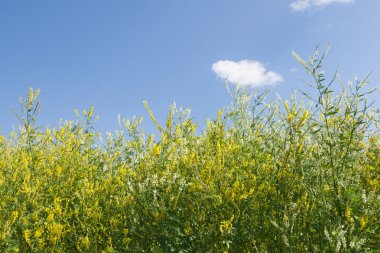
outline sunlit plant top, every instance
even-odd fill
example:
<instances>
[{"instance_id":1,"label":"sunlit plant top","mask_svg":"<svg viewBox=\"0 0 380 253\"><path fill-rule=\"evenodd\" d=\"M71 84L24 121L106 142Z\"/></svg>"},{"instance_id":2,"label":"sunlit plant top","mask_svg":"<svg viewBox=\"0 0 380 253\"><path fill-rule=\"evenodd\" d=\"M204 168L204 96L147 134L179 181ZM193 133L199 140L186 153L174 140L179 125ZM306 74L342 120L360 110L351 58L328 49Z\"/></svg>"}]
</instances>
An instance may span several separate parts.
<instances>
[{"instance_id":1,"label":"sunlit plant top","mask_svg":"<svg viewBox=\"0 0 380 253\"><path fill-rule=\"evenodd\" d=\"M139 127L142 119L123 120L121 129L102 140L93 126L94 118L93 108L78 114L78 121L62 123L58 128L42 128L35 124L41 106L38 99L39 90L30 89L25 100L21 100L20 124L17 130L6 136L0 135L0 252L375 252L380 249L380 156L379 113L365 97L372 92L367 79L342 86L339 91L333 90L340 82L336 75L330 80L325 80L322 62L327 51L319 58L318 49L307 61L294 54L310 76L313 83L310 89L293 96L289 101L279 99L270 103L265 100L267 92L255 93L243 88L231 92L233 103L218 112L202 132L187 111L171 106L165 124L159 124L146 102L145 107L157 129L156 136L147 133Z\"/></svg>"}]
</instances>

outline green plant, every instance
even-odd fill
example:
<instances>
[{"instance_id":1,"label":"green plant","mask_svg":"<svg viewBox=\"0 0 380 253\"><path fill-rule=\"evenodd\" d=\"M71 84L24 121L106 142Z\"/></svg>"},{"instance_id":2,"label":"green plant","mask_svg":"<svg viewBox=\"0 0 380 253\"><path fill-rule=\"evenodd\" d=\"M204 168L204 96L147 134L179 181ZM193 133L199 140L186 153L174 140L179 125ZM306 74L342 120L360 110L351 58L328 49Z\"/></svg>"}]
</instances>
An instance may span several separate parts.
<instances>
[{"instance_id":1,"label":"green plant","mask_svg":"<svg viewBox=\"0 0 380 253\"><path fill-rule=\"evenodd\" d=\"M157 128L158 136L144 132L140 127L142 119L120 120L121 129L112 134L108 132L103 142L93 127L93 108L80 114L76 111L79 120L66 122L53 129L36 127L36 117L40 108L37 91L30 89L26 100L21 102L20 128L8 136L0 135L0 252L322 252L376 252L380 247L379 225L380 159L379 113L366 98L366 78L336 92L337 75L327 84L321 66L327 51L318 59L318 47L315 53L307 62L294 53L295 58L303 65L315 83L312 96L303 91L300 99L294 94L290 102L279 100L268 104L265 98L268 92L251 93L246 89L237 89L232 93L233 103L219 111L214 119L208 120L206 128L200 134L198 125L191 119L189 110L181 110L172 104L165 125L159 124L146 102L145 107Z\"/></svg>"}]
</instances>

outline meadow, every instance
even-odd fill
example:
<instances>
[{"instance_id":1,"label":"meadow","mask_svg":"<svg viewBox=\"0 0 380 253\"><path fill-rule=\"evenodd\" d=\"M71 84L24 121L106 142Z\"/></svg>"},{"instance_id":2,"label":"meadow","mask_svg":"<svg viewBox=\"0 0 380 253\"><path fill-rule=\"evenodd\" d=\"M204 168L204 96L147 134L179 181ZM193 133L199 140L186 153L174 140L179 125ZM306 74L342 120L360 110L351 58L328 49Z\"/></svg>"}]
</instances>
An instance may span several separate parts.
<instances>
[{"instance_id":1,"label":"meadow","mask_svg":"<svg viewBox=\"0 0 380 253\"><path fill-rule=\"evenodd\" d=\"M216 113L202 131L188 111L171 106L165 123L160 125L146 101L145 106L157 130L156 136L145 132L140 126L142 118L120 120L120 129L100 140L100 133L94 129L94 108L77 112L78 120L64 122L57 128L38 127L37 121L40 110L39 90L30 89L26 98L21 100L20 124L17 130L6 136L0 134L0 252L380 252L380 138L379 111L367 98L372 91L367 79L339 86L340 80L336 75L330 80L326 80L322 65L326 52L321 54L317 51L306 61L294 53L295 58L302 64L312 81L311 86L286 100L266 101L267 92L255 92L241 87L231 91L232 103Z\"/></svg>"}]
</instances>

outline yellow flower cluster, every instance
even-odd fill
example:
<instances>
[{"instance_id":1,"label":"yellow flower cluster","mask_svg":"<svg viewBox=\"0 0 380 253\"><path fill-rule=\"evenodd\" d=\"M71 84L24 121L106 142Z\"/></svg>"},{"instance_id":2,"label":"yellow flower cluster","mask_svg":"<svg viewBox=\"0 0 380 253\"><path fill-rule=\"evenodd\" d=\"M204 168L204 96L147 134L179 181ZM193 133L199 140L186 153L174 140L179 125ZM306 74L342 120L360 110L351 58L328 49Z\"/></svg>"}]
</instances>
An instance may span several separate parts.
<instances>
[{"instance_id":1,"label":"yellow flower cluster","mask_svg":"<svg viewBox=\"0 0 380 253\"><path fill-rule=\"evenodd\" d=\"M197 134L197 125L191 119L188 112L171 107L165 126L159 124L149 107L145 104L158 133L150 136L140 129L141 118L123 121L123 129L114 134L108 133L104 141L93 128L95 118L93 108L76 113L79 120L64 123L58 127L44 130L34 125L34 113L39 111L38 92L31 90L23 105L24 116L19 131L6 136L0 134L0 252L245 252L309 252L322 251L333 252L338 242L348 251L367 252L380 248L377 217L379 205L380 183L380 138L372 128L364 128L363 121L376 119L354 114L344 109L330 113L311 110L294 101L284 103L284 112L268 105L262 107L265 116L257 116L249 111L249 96L243 91L237 91L234 105L218 112L215 118L208 121L205 130Z\"/></svg>"}]
</instances>

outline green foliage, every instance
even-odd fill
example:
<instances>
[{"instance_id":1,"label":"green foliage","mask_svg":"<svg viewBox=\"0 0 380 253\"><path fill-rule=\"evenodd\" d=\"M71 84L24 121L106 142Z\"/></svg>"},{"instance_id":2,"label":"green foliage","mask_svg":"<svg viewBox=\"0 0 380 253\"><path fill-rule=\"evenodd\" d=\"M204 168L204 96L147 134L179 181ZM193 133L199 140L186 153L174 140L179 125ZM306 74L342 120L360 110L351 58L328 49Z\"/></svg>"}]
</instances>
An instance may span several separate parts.
<instances>
[{"instance_id":1,"label":"green foliage","mask_svg":"<svg viewBox=\"0 0 380 253\"><path fill-rule=\"evenodd\" d=\"M100 134L94 130L93 108L80 115L77 110L78 121L64 123L56 129L42 129L35 126L39 108L38 92L30 89L26 100L20 100L22 115L18 115L21 124L17 132L13 132L7 137L0 135L0 252L376 252L380 247L380 230L378 218L380 214L380 155L379 114L366 99L366 80L354 83L337 94L332 88L337 78L326 84L321 66L325 54L318 59L318 49L308 62L293 54L314 80L315 96L305 94L300 100L294 95L290 102L265 103L266 92L259 94L250 93L244 89L237 89L233 93L233 103L219 112L215 118L208 121L206 129L200 133L197 125L190 117L190 112L171 106L166 124L160 125L145 101L144 104L159 133L158 139L139 128L142 118L121 121L121 129L113 134L108 133L104 141L99 138Z\"/></svg>"}]
</instances>

